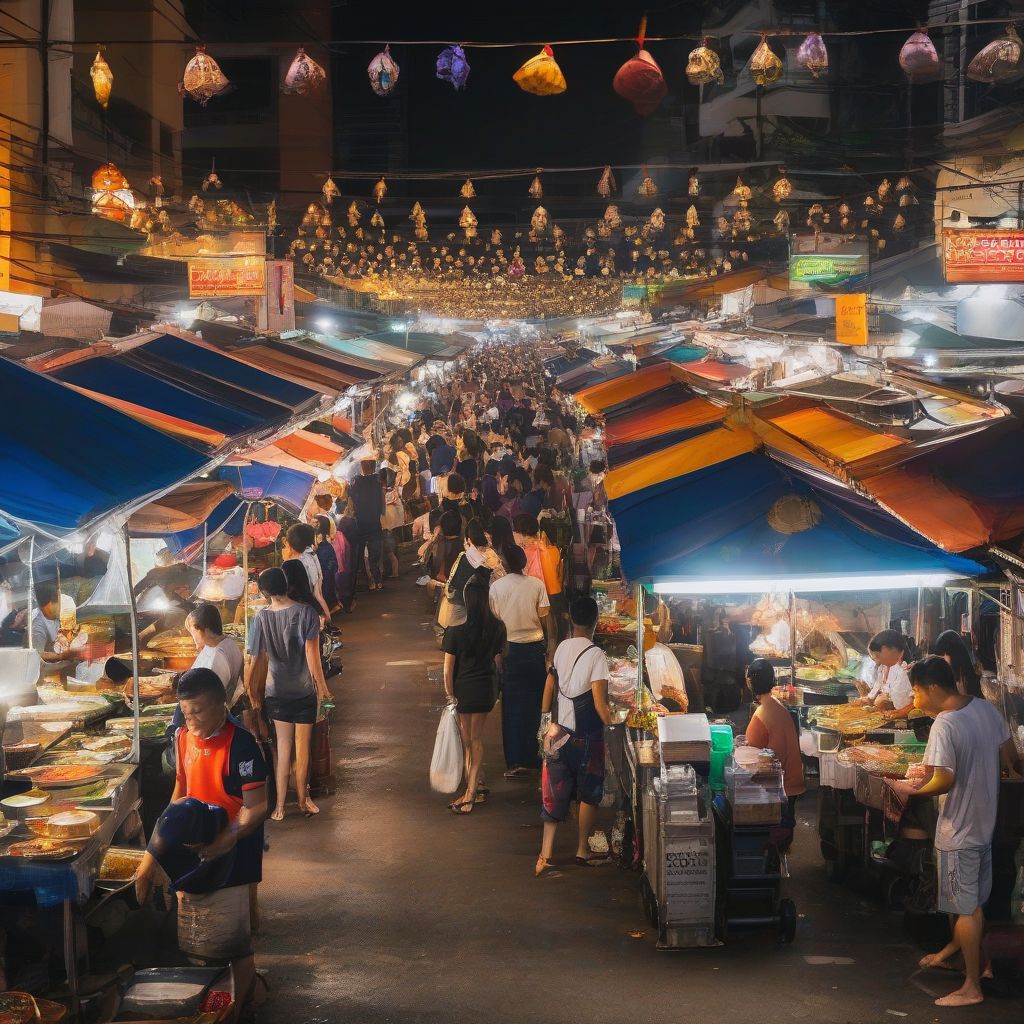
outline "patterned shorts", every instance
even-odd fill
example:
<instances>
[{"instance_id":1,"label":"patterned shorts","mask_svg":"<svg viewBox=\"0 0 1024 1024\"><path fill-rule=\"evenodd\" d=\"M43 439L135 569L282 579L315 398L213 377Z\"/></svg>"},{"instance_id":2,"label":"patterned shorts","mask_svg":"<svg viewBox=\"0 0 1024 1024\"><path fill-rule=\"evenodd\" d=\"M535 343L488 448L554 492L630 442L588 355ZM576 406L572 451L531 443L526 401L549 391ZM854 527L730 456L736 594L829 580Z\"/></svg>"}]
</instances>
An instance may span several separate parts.
<instances>
[{"instance_id":1,"label":"patterned shorts","mask_svg":"<svg viewBox=\"0 0 1024 1024\"><path fill-rule=\"evenodd\" d=\"M568 815L571 803L576 801L596 806L603 800L605 765L605 748L603 734L591 736L572 736L559 749L554 759L545 758L542 771L542 820L549 822L563 822Z\"/></svg>"}]
</instances>

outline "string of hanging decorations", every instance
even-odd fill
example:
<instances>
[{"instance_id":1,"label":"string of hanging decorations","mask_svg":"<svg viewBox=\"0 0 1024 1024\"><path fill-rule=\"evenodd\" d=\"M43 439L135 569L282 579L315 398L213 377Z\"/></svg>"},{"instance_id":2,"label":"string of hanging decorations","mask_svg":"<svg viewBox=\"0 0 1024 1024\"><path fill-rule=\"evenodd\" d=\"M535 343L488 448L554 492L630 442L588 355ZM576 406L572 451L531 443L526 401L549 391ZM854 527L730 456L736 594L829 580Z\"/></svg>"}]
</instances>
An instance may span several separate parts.
<instances>
[{"instance_id":1,"label":"string of hanging decorations","mask_svg":"<svg viewBox=\"0 0 1024 1024\"><path fill-rule=\"evenodd\" d=\"M648 37L646 14L634 39L563 40L556 44L545 44L513 73L512 80L525 92L542 97L564 94L570 86L554 54L556 46L625 42L635 43L638 51L614 72L613 91L630 102L641 117L653 113L669 93L668 81L654 56L645 47L647 42L691 39L687 35ZM1005 34L983 46L971 60L965 72L967 79L985 84L998 84L1014 78L1024 70L1024 45L1013 21L1002 19L974 19L949 25L919 26L912 31L899 52L898 62L911 86L940 80L944 67L929 32L974 25L1005 24ZM759 42L742 72L763 89L782 79L786 63L771 46L770 39L802 39L791 58L796 67L816 80L827 74L830 66L826 38L855 37L908 31L903 29L801 32L785 29L741 30L733 35L760 34ZM178 90L202 105L228 90L231 84L205 46L200 44L186 66ZM435 60L436 77L459 91L466 89L471 71L465 48L507 48L537 44L466 42L446 45ZM689 54L684 73L689 84L700 87L721 84L724 80L720 57L713 45L714 37L706 34ZM299 47L284 76L282 92L303 96L317 93L326 81L327 71ZM396 89L401 73L387 43L366 67L370 85L376 96L387 97ZM113 73L100 45L90 71L97 101L106 109L113 84ZM434 41L416 40L394 45L439 45ZM152 40L149 44L180 41Z\"/></svg>"}]
</instances>

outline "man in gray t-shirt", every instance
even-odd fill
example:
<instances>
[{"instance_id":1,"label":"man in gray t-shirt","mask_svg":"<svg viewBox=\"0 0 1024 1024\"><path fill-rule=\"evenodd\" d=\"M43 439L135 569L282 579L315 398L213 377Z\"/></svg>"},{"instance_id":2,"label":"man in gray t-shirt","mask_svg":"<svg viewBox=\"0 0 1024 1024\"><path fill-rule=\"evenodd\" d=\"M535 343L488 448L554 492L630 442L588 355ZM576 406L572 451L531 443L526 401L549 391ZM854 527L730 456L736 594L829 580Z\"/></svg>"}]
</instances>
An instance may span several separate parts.
<instances>
[{"instance_id":1,"label":"man in gray t-shirt","mask_svg":"<svg viewBox=\"0 0 1024 1024\"><path fill-rule=\"evenodd\" d=\"M959 693L951 667L941 656L931 656L911 666L910 675L916 708L935 717L923 761L931 775L918 787L905 782L892 784L900 796L940 796L940 808L935 838L938 879L938 909L954 917L952 941L941 951L922 958L921 969L941 967L959 951L963 954L965 978L962 988L935 1001L937 1005L959 1007L983 1002L980 980L984 923L983 906L990 894L992 882L991 845L995 827L1002 770L1016 771L1018 756L1005 721L997 709L984 700Z\"/></svg>"}]
</instances>

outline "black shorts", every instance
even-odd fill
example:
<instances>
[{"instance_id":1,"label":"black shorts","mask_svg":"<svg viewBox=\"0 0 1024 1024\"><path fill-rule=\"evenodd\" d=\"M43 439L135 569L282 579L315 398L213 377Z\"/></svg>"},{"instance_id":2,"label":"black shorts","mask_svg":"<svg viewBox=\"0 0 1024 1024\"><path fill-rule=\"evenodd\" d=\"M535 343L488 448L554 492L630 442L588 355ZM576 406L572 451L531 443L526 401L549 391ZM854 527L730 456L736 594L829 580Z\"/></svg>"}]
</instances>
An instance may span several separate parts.
<instances>
[{"instance_id":1,"label":"black shorts","mask_svg":"<svg viewBox=\"0 0 1024 1024\"><path fill-rule=\"evenodd\" d=\"M269 695L265 699L265 707L268 718L273 721L295 724L313 725L316 721L318 708L317 698L315 692L301 697L293 698L281 698Z\"/></svg>"}]
</instances>

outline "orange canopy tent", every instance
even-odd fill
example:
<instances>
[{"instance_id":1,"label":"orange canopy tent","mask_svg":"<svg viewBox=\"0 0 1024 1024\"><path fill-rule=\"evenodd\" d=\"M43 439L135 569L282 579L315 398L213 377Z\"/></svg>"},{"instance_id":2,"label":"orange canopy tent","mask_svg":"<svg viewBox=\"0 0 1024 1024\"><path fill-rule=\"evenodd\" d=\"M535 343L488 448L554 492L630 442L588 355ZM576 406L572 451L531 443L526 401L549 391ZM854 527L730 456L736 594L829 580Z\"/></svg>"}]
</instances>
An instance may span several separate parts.
<instances>
[{"instance_id":1,"label":"orange canopy tent","mask_svg":"<svg viewBox=\"0 0 1024 1024\"><path fill-rule=\"evenodd\" d=\"M324 436L315 432L300 429L274 442L274 446L294 457L313 466L329 468L339 461L344 455L344 450Z\"/></svg>"},{"instance_id":2,"label":"orange canopy tent","mask_svg":"<svg viewBox=\"0 0 1024 1024\"><path fill-rule=\"evenodd\" d=\"M621 403L654 391L671 383L676 379L673 365L668 363L658 363L626 375L593 385L578 392L575 398L590 412L596 414Z\"/></svg>"}]
</instances>

